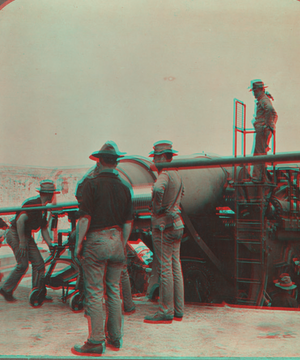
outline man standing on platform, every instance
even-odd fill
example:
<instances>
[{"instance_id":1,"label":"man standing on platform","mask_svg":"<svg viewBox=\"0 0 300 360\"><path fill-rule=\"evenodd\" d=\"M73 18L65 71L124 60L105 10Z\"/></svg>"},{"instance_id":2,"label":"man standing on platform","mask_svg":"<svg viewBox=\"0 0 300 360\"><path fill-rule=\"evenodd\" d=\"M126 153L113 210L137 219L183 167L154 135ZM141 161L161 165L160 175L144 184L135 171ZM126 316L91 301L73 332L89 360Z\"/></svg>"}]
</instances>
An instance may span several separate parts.
<instances>
[{"instance_id":1,"label":"man standing on platform","mask_svg":"<svg viewBox=\"0 0 300 360\"><path fill-rule=\"evenodd\" d=\"M116 349L121 347L122 334L121 330L122 316L120 293L120 283L121 273L126 262L125 246L132 228L133 216L131 189L130 185L120 178L119 173L115 170L119 158L123 156L118 150L117 145L111 141L104 144L100 151L92 154L90 158L98 162L98 170L97 175L85 180L82 190L82 196L80 204L80 218L77 225L76 236L75 256L79 257L83 268L84 280L85 312L89 326L89 337L83 346L76 345L72 348L72 352L79 355L88 354L101 355L105 349L105 339L107 333L107 345ZM106 288L107 319L105 328L105 316L103 310L103 304L104 288Z\"/></svg>"},{"instance_id":2,"label":"man standing on platform","mask_svg":"<svg viewBox=\"0 0 300 360\"><path fill-rule=\"evenodd\" d=\"M278 116L274 108L270 99L274 100L270 93L264 91L266 87L261 80L256 80L251 82L251 87L250 91L253 91L253 94L256 99L256 113L254 125L256 134L255 143L254 156L261 155L267 155L267 152L270 150L269 145L271 137L274 133ZM252 181L256 183L261 183L265 182L265 164L254 164L253 168Z\"/></svg>"},{"instance_id":3,"label":"man standing on platform","mask_svg":"<svg viewBox=\"0 0 300 360\"><path fill-rule=\"evenodd\" d=\"M170 322L174 318L181 321L184 311L184 292L182 272L180 257L180 250L181 240L184 229L184 225L180 213L180 204L183 191L183 182L177 170L160 171L156 183L154 184L152 202L152 217L151 221L152 227L152 237L155 257L158 261L158 271L160 275L159 292L159 309L157 313L145 317L145 322L156 323ZM149 155L154 157L154 163L171 162L175 152L170 141L161 141L154 144L154 151Z\"/></svg>"},{"instance_id":4,"label":"man standing on platform","mask_svg":"<svg viewBox=\"0 0 300 360\"><path fill-rule=\"evenodd\" d=\"M39 190L40 196L26 201L23 206L24 210L17 213L15 219L11 222L11 226L8 231L6 236L7 244L12 248L17 262L16 266L7 279L0 290L0 294L6 299L4 300L11 302L17 300L13 297L13 293L21 279L28 269L28 263L30 262L32 266L32 288L40 288L44 286L43 282L45 273L45 267L43 259L32 236L32 232L41 229L42 235L51 250L52 246L52 242L47 227L47 211L40 210L26 211L26 208L43 206L53 201L54 194L57 193L54 183L49 180L41 181Z\"/></svg>"}]
</instances>

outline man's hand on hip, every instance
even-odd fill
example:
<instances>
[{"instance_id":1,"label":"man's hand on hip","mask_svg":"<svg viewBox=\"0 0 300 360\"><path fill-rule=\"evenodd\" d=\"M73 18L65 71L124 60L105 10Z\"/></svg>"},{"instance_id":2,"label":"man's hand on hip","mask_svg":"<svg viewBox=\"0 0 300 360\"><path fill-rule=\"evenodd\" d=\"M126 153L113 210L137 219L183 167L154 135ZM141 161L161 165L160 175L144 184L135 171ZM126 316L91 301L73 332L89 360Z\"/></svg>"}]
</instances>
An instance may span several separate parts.
<instances>
[{"instance_id":1,"label":"man's hand on hip","mask_svg":"<svg viewBox=\"0 0 300 360\"><path fill-rule=\"evenodd\" d=\"M79 246L75 246L74 253L75 259L76 257L79 261L82 257L82 249L81 245L79 248Z\"/></svg>"},{"instance_id":2,"label":"man's hand on hip","mask_svg":"<svg viewBox=\"0 0 300 360\"><path fill-rule=\"evenodd\" d=\"M26 244L20 244L19 246L18 255L21 257L26 257L27 252L27 248Z\"/></svg>"}]
</instances>

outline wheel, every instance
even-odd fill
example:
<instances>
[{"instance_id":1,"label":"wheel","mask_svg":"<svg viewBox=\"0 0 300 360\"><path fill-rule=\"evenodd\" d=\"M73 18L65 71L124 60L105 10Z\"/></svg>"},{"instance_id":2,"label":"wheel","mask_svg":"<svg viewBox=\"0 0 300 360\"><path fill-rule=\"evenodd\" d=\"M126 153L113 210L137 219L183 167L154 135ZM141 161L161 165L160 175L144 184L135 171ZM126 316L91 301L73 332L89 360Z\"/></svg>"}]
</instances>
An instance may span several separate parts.
<instances>
[{"instance_id":1,"label":"wheel","mask_svg":"<svg viewBox=\"0 0 300 360\"><path fill-rule=\"evenodd\" d=\"M81 294L77 292L78 293L73 294L70 299L69 302L69 304L72 310L75 311L81 311L83 308L83 299Z\"/></svg>"},{"instance_id":2,"label":"wheel","mask_svg":"<svg viewBox=\"0 0 300 360\"><path fill-rule=\"evenodd\" d=\"M46 289L45 289L41 291L38 289L33 289L29 297L29 301L32 306L35 307L41 306L45 297L45 295Z\"/></svg>"},{"instance_id":3,"label":"wheel","mask_svg":"<svg viewBox=\"0 0 300 360\"><path fill-rule=\"evenodd\" d=\"M43 302L47 294L47 290L45 287L44 289L40 291L40 296L42 300Z\"/></svg>"}]
</instances>

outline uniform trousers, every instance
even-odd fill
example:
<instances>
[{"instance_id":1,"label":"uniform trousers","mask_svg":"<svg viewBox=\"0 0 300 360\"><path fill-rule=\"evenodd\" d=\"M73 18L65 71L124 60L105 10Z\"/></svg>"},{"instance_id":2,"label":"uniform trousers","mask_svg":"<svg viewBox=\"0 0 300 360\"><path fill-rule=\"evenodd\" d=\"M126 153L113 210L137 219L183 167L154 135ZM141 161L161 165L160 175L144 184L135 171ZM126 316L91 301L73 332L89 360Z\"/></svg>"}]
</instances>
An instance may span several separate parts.
<instances>
[{"instance_id":1,"label":"uniform trousers","mask_svg":"<svg viewBox=\"0 0 300 360\"><path fill-rule=\"evenodd\" d=\"M266 155L267 155L267 151L272 134L270 130L268 129L264 129L260 128L256 130L255 145L253 156ZM264 163L262 164L254 164L253 167L253 172L252 176L254 179L263 180L263 178L265 170L265 165Z\"/></svg>"},{"instance_id":2,"label":"uniform trousers","mask_svg":"<svg viewBox=\"0 0 300 360\"><path fill-rule=\"evenodd\" d=\"M26 243L27 247L26 256L22 257L18 254L19 250L19 238L16 228L10 227L7 233L6 237L7 243L11 248L13 252L17 262L17 264L1 288L8 293L12 293L15 289L19 283L21 279L26 272L28 268L28 263L30 262L32 266L32 289L37 287L42 288L44 285L44 280L45 268L44 261L36 244L34 240L31 236L26 236Z\"/></svg>"},{"instance_id":3,"label":"uniform trousers","mask_svg":"<svg viewBox=\"0 0 300 360\"><path fill-rule=\"evenodd\" d=\"M132 298L131 287L130 278L128 272L127 265L125 265L122 270L121 277L122 294L123 302L123 308L125 312L128 311L129 311L134 308L135 305L134 304Z\"/></svg>"},{"instance_id":4,"label":"uniform trousers","mask_svg":"<svg viewBox=\"0 0 300 360\"><path fill-rule=\"evenodd\" d=\"M88 341L95 344L104 343L106 336L113 341L122 339L122 316L120 294L120 283L121 273L125 263L125 255L122 237L122 233L120 228L113 228L90 232L87 234L86 239L83 243L82 263L84 284L84 306L89 325L89 334ZM106 292L106 317L103 309L103 297ZM105 319L106 321L106 328L105 327Z\"/></svg>"},{"instance_id":5,"label":"uniform trousers","mask_svg":"<svg viewBox=\"0 0 300 360\"><path fill-rule=\"evenodd\" d=\"M180 245L184 229L172 229L167 229L162 233L157 229L152 229L152 237L155 255L158 261L158 271L160 276L159 291L159 308L158 312L167 315L174 315L174 310L176 315L183 315L184 311L184 291L182 271L180 259Z\"/></svg>"}]
</instances>

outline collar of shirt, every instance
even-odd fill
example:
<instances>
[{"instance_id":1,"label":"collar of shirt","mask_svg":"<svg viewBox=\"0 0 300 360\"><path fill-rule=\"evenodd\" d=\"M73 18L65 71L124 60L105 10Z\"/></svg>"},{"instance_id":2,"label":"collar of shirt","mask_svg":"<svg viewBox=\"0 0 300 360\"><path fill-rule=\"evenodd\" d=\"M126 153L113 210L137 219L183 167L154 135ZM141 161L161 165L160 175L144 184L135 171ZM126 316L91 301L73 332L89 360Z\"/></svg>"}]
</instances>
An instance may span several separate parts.
<instances>
[{"instance_id":1,"label":"collar of shirt","mask_svg":"<svg viewBox=\"0 0 300 360\"><path fill-rule=\"evenodd\" d=\"M100 175L104 173L109 173L111 174L118 175L118 171L114 169L103 169L103 170L99 172L99 176Z\"/></svg>"},{"instance_id":2,"label":"collar of shirt","mask_svg":"<svg viewBox=\"0 0 300 360\"><path fill-rule=\"evenodd\" d=\"M266 96L268 96L264 93L262 93L261 96L260 95L257 99L257 103L258 102L264 98Z\"/></svg>"}]
</instances>

